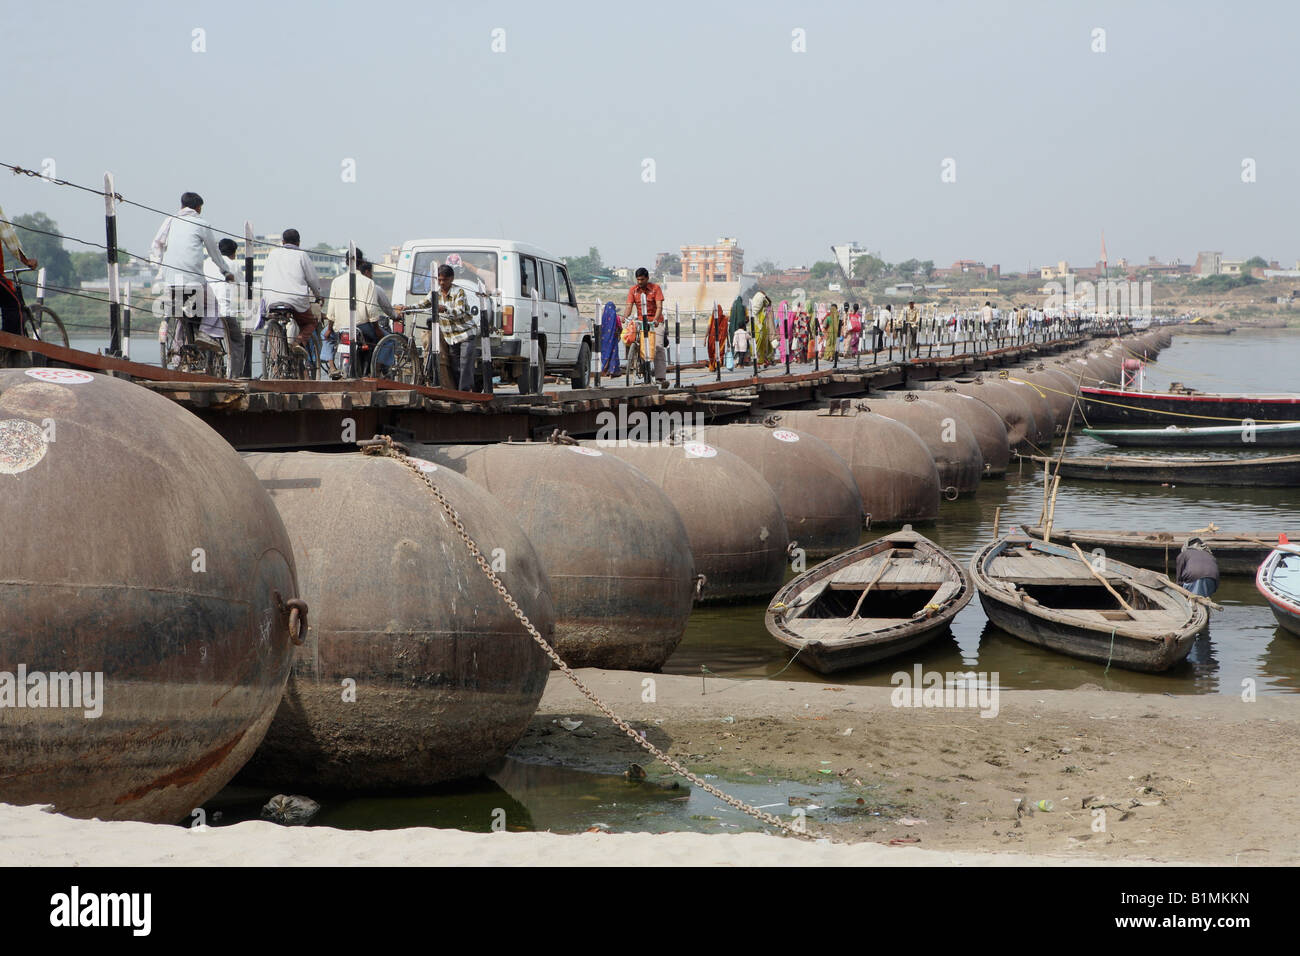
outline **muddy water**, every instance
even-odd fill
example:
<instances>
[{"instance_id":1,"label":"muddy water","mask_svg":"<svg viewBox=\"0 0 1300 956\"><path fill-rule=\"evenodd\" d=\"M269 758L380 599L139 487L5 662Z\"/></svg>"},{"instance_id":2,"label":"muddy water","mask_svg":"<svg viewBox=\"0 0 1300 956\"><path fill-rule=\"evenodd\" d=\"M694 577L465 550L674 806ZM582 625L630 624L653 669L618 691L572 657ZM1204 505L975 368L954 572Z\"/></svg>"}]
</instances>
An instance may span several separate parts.
<instances>
[{"instance_id":1,"label":"muddy water","mask_svg":"<svg viewBox=\"0 0 1300 956\"><path fill-rule=\"evenodd\" d=\"M752 605L695 610L682 643L663 669L666 673L699 675L703 666L710 674L732 679L785 679L889 686L892 674L920 662L925 670L998 672L1001 687L1011 689L1071 689L1089 681L1116 691L1239 694L1249 679L1258 693L1291 693L1300 690L1300 640L1275 626L1274 617L1248 577L1225 577L1215 599L1225 610L1213 614L1208 632L1198 640L1185 663L1164 674L1138 674L1079 660L1026 644L989 623L976 597L956 618L951 633L900 659L826 678L791 660L791 653L768 635L763 623L765 606ZM1300 510L1295 489L1181 487L1078 481L1062 484L1057 500L1055 524L1062 528L1191 529L1214 523L1224 530L1263 532L1300 526ZM1272 332L1219 336L1179 336L1147 371L1146 386L1159 389L1174 380L1207 391L1292 391L1298 388L1294 370L1300 362L1300 333ZM1002 525L1038 522L1043 500L1043 478L1027 467L1019 474L1014 461L1006 479L982 481L976 496L942 504L938 522L917 528L964 562L993 537L994 509L1002 507ZM1071 437L1066 454L1115 453L1115 449L1085 437ZM864 542L890 529L882 526L864 534Z\"/></svg>"},{"instance_id":2,"label":"muddy water","mask_svg":"<svg viewBox=\"0 0 1300 956\"><path fill-rule=\"evenodd\" d=\"M619 775L594 773L507 759L489 777L449 784L420 793L395 796L332 796L314 794L322 809L309 825L351 830L382 830L421 826L479 832L493 831L574 833L597 829L613 832L740 832L765 830L765 825L684 782L678 783L659 773L663 767L647 762L648 780L630 781ZM897 807L868 801L863 806L833 779L818 787L755 776L740 782L725 781L725 791L775 815L789 817L793 807L802 807L808 821L838 820L848 816L893 815ZM218 827L256 819L273 792L230 786L204 806L207 822Z\"/></svg>"}]
</instances>

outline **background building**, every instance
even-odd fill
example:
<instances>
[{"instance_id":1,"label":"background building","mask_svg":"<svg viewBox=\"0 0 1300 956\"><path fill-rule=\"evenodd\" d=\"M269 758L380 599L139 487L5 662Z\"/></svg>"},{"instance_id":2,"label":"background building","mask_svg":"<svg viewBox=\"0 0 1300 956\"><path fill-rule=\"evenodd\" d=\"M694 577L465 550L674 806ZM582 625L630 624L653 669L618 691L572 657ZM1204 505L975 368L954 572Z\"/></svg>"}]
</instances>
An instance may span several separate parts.
<instances>
[{"instance_id":1,"label":"background building","mask_svg":"<svg viewBox=\"0 0 1300 956\"><path fill-rule=\"evenodd\" d=\"M689 245L680 247L682 270L681 282L691 284L721 282L731 283L739 280L742 274L744 253L734 238L720 237L714 245Z\"/></svg>"}]
</instances>

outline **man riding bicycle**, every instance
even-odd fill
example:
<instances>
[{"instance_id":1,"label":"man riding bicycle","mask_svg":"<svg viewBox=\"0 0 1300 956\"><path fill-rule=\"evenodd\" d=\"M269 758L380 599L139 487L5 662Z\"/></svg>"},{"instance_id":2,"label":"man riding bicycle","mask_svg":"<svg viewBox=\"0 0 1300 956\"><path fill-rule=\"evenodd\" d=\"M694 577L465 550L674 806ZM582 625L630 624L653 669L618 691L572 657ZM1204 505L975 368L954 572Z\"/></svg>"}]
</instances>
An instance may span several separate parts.
<instances>
[{"instance_id":1,"label":"man riding bicycle","mask_svg":"<svg viewBox=\"0 0 1300 956\"><path fill-rule=\"evenodd\" d=\"M650 282L648 270L643 267L637 269L635 275L637 282L629 289L624 320L630 318L635 307L639 322L638 335L645 328L641 350L641 358L646 361L653 360L654 376L661 386L667 386L666 363L666 351L662 345L657 345L657 327L663 323L663 306L664 296L660 286Z\"/></svg>"},{"instance_id":2,"label":"man riding bicycle","mask_svg":"<svg viewBox=\"0 0 1300 956\"><path fill-rule=\"evenodd\" d=\"M271 250L264 265L262 277L262 302L268 308L282 302L293 310L299 329L297 344L308 350L312 335L322 316L317 303L323 301L319 275L308 254L300 248L300 233L291 227L282 233L282 246Z\"/></svg>"},{"instance_id":3,"label":"man riding bicycle","mask_svg":"<svg viewBox=\"0 0 1300 956\"><path fill-rule=\"evenodd\" d=\"M378 300L378 288L373 280L373 266L358 255L356 267L356 323L357 341L353 343L354 355L358 356L355 365L359 374L365 375L367 364L359 347L364 344L374 347L386 332L380 325L382 314ZM350 282L348 273L344 272L333 280L330 287L326 315L335 333L348 330L350 321Z\"/></svg>"},{"instance_id":4,"label":"man riding bicycle","mask_svg":"<svg viewBox=\"0 0 1300 956\"><path fill-rule=\"evenodd\" d=\"M172 305L172 315L176 322L172 343L177 347L184 341L182 327L188 329L190 340L213 346L217 345L209 336L197 331L197 324L209 313L204 272L205 253L217 267L224 281L233 282L234 276L221 252L213 228L200 216L204 200L197 193L187 192L182 195L180 211L166 219L153 240L150 260L159 264L162 293ZM183 314L185 323L178 320Z\"/></svg>"},{"instance_id":5,"label":"man riding bicycle","mask_svg":"<svg viewBox=\"0 0 1300 956\"><path fill-rule=\"evenodd\" d=\"M28 257L24 252L14 229L0 208L0 328L5 332L22 336L22 316L23 302L19 286L4 275L6 250L8 250L29 269L39 268L37 261Z\"/></svg>"}]
</instances>

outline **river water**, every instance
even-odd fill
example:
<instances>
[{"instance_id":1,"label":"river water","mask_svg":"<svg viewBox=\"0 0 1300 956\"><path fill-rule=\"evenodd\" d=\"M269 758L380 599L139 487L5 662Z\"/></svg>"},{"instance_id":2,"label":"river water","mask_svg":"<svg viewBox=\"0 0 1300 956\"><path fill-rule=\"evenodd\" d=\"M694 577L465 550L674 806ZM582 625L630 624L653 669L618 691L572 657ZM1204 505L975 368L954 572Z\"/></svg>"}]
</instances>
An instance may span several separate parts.
<instances>
[{"instance_id":1,"label":"river water","mask_svg":"<svg viewBox=\"0 0 1300 956\"><path fill-rule=\"evenodd\" d=\"M1256 693L1290 693L1300 690L1300 640L1277 627L1271 612L1249 577L1224 577L1215 599L1225 610L1213 613L1208 632L1197 640L1186 663L1163 674L1140 674L1079 660L1027 644L989 623L977 597L956 617L951 633L900 659L826 677L804 667L765 631L763 604L698 609L692 614L684 640L663 670L668 674L700 675L702 667L723 678L799 680L888 686L892 675L920 663L926 671L996 671L1002 689L1067 689L1091 682L1112 690L1179 694L1202 693L1239 694L1252 685ZM1295 489L1166 487L1121 483L1063 481L1057 498L1055 525L1061 528L1192 529L1214 523L1224 530L1266 532L1300 526ZM1300 334L1271 330L1230 335L1179 335L1146 372L1146 387L1160 390L1175 380L1204 391L1296 391L1300 362ZM1038 521L1043 501L1043 475L1028 468L1018 475L1014 460L1006 479L982 481L977 495L942 504L938 522L916 528L965 563L992 537L995 509L1001 505L1002 528ZM1116 449L1084 436L1070 437L1067 454L1116 453ZM880 525L862 535L865 543L891 528Z\"/></svg>"}]
</instances>

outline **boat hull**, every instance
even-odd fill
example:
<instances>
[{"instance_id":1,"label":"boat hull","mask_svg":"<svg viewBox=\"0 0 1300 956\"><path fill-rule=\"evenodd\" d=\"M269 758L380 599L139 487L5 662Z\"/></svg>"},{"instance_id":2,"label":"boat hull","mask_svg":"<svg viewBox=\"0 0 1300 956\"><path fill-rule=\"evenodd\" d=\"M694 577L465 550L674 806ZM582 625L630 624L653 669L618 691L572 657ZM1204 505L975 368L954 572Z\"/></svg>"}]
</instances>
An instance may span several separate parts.
<instances>
[{"instance_id":1,"label":"boat hull","mask_svg":"<svg viewBox=\"0 0 1300 956\"><path fill-rule=\"evenodd\" d=\"M1078 391L1085 420L1091 424L1106 423L1168 425L1227 425L1249 419L1256 422L1300 421L1300 396L1267 396L1141 392L1083 386Z\"/></svg>"},{"instance_id":2,"label":"boat hull","mask_svg":"<svg viewBox=\"0 0 1300 956\"><path fill-rule=\"evenodd\" d=\"M1273 579L1279 565L1284 559L1285 552L1280 552L1275 550L1268 555L1258 569L1256 576L1256 588L1267 601L1279 626L1294 635L1300 636L1300 596L1283 590Z\"/></svg>"},{"instance_id":3,"label":"boat hull","mask_svg":"<svg viewBox=\"0 0 1300 956\"><path fill-rule=\"evenodd\" d=\"M1173 535L1168 538L1117 539L1103 532L1053 528L1052 537L1054 542L1078 544L1083 550L1090 552L1099 548L1111 559L1132 565L1166 573L1173 570L1179 552L1190 535L1186 533ZM1253 576L1272 548L1264 539L1258 543L1220 538L1207 534L1199 535L1214 555L1221 574ZM1022 528L1029 536L1041 539L1043 528L1024 524ZM1276 538L1276 533L1268 532L1259 534L1260 539Z\"/></svg>"},{"instance_id":4,"label":"boat hull","mask_svg":"<svg viewBox=\"0 0 1300 956\"><path fill-rule=\"evenodd\" d=\"M1217 428L1131 429L1084 429L1084 434L1110 445L1122 447L1200 449L1207 448L1233 448L1247 450L1257 448L1277 448L1300 449L1300 422L1293 424L1260 425L1249 429L1238 426Z\"/></svg>"},{"instance_id":5,"label":"boat hull","mask_svg":"<svg viewBox=\"0 0 1300 956\"><path fill-rule=\"evenodd\" d=\"M1159 672L1167 670L1182 662L1188 655L1196 637L1204 628L1175 635L1161 642L1132 638L1116 633L1113 638L1094 629L1068 625L1032 615L995 598L980 590L980 601L989 619L1001 629L1026 642L1073 657L1142 672Z\"/></svg>"},{"instance_id":6,"label":"boat hull","mask_svg":"<svg viewBox=\"0 0 1300 956\"><path fill-rule=\"evenodd\" d=\"M1059 461L1059 474L1064 478L1118 482L1163 483L1233 487L1300 487L1300 455L1246 459L1169 459L1110 457L1064 458ZM1042 456L1033 456L1033 460L1041 466Z\"/></svg>"},{"instance_id":7,"label":"boat hull","mask_svg":"<svg viewBox=\"0 0 1300 956\"><path fill-rule=\"evenodd\" d=\"M822 674L834 673L873 664L920 647L932 641L950 629L951 617L947 617L931 626L907 634L896 639L854 648L840 649L814 640L804 644L798 660L806 666ZM793 649L797 649L796 645L782 641Z\"/></svg>"}]
</instances>

